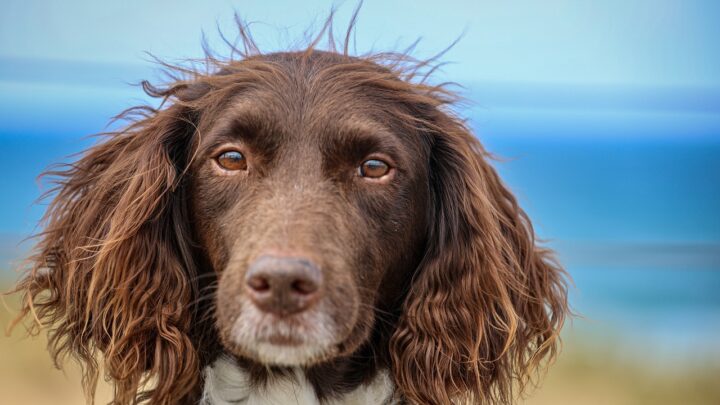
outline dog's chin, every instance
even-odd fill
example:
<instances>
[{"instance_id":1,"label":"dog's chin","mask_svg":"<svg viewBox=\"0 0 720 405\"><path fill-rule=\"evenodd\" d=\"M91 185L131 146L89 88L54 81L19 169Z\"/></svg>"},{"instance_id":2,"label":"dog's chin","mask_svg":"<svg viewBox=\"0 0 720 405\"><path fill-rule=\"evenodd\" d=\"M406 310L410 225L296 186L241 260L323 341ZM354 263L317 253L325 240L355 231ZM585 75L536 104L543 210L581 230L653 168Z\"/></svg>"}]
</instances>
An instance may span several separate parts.
<instances>
[{"instance_id":1,"label":"dog's chin","mask_svg":"<svg viewBox=\"0 0 720 405\"><path fill-rule=\"evenodd\" d=\"M249 358L250 358L262 364L273 366L309 366L323 361L323 360L334 357L332 347L325 347L313 344L288 345L265 342L258 342L249 347L245 348Z\"/></svg>"}]
</instances>

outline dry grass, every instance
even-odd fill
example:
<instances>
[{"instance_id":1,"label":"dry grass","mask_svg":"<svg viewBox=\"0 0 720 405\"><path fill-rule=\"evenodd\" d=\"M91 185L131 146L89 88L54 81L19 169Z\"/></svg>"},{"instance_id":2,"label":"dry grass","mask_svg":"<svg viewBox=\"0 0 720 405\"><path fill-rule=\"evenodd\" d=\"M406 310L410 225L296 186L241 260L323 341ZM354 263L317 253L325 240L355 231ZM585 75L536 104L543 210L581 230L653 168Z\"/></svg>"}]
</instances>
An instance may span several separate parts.
<instances>
[{"instance_id":1,"label":"dry grass","mask_svg":"<svg viewBox=\"0 0 720 405\"><path fill-rule=\"evenodd\" d=\"M46 340L44 335L32 337L28 335L22 326L17 326L10 336L3 332L0 337L0 386L0 403L11 405L63 405L67 404L80 405L86 403L80 387L79 369L70 363L65 371L60 371L55 368L46 350ZM18 307L15 297L4 297L5 305L0 305L0 324L2 331L6 331L15 314ZM108 384L104 384L98 388L97 397L99 404L109 402L111 390ZM0 287L0 292L9 289Z\"/></svg>"},{"instance_id":2,"label":"dry grass","mask_svg":"<svg viewBox=\"0 0 720 405\"><path fill-rule=\"evenodd\" d=\"M563 353L545 378L543 384L520 403L528 405L547 405L577 404L590 405L697 404L720 405L720 385L718 381L720 366L716 361L700 365L686 362L682 364L652 360L641 362L634 356L630 358L619 354L611 342L573 337L566 342ZM22 328L16 328L12 335L0 337L0 388L2 404L47 405L83 404L84 400L76 368L71 367L64 373L54 368L45 349L46 342L43 336L28 338ZM105 383L98 390L98 404L108 403L111 389ZM12 317L7 308L0 306L0 325L6 328ZM5 301L11 308L18 308L12 296Z\"/></svg>"},{"instance_id":3,"label":"dry grass","mask_svg":"<svg viewBox=\"0 0 720 405\"><path fill-rule=\"evenodd\" d=\"M617 341L609 340L591 340L594 344L587 344L588 340L580 340L576 338L568 340L560 357L548 373L541 386L531 393L530 397L523 401L526 405L574 404L591 405L693 405L720 405L720 386L718 378L720 374L720 365L716 357L700 364L690 361L671 361L667 359L647 358L643 359L644 354L628 354L626 350L621 353L615 348Z\"/></svg>"}]
</instances>

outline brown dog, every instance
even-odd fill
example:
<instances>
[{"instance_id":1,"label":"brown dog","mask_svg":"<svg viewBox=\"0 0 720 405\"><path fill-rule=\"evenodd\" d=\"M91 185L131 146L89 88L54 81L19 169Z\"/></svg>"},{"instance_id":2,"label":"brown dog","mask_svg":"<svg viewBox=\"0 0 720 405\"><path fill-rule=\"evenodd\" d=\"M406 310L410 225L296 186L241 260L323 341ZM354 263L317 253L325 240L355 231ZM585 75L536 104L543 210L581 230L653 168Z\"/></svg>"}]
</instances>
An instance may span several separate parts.
<instances>
[{"instance_id":1,"label":"brown dog","mask_svg":"<svg viewBox=\"0 0 720 405\"><path fill-rule=\"evenodd\" d=\"M537 246L529 220L488 162L488 154L460 120L447 109L455 96L443 87L426 85L414 79L426 65L399 53L358 57L347 55L347 41L343 51L319 51L312 45L301 51L266 54L251 51L239 60L221 61L209 57L212 73L191 72L162 90L146 84L147 93L165 100L164 108L133 108L131 125L110 135L64 170L51 172L59 181L29 273L18 288L27 294L26 313L32 310L51 327L50 347L55 356L71 354L84 364L88 389L97 379L96 355L101 353L106 374L115 384L118 405L147 400L154 404L205 403L250 403L279 401L357 403L406 402L428 404L509 402L514 388L525 383L544 358L554 355L567 307L564 273L547 250Z\"/></svg>"}]
</instances>

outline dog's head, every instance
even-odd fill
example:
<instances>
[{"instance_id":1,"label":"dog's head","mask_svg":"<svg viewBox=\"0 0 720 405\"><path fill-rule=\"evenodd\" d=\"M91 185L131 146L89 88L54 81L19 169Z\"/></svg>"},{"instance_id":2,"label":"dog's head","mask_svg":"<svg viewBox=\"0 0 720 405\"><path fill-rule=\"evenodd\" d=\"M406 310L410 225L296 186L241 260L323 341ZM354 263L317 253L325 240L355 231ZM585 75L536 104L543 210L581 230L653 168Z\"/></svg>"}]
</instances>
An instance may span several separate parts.
<instances>
[{"instance_id":1,"label":"dog's head","mask_svg":"<svg viewBox=\"0 0 720 405\"><path fill-rule=\"evenodd\" d=\"M149 397L153 403L175 403L194 394L202 368L211 359L211 342L220 341L223 351L250 361L273 366L310 366L349 356L370 343L391 370L399 390L410 402L447 403L458 397L507 399L516 377L523 381L544 356L553 354L566 309L566 290L561 271L547 251L536 246L530 222L487 161L487 153L465 126L446 109L453 95L442 88L415 82L383 57L360 57L312 50L254 56L223 64L215 74L197 74L161 90L148 85L146 91L169 101L165 109L145 109L135 123L91 148L80 160L59 173L59 183L30 273L21 285L38 316L53 325L50 344L56 354L70 352L86 364L92 381L96 351L102 352L106 371L117 386L118 403ZM155 383L149 391L140 392L146 377Z\"/></svg>"},{"instance_id":2,"label":"dog's head","mask_svg":"<svg viewBox=\"0 0 720 405\"><path fill-rule=\"evenodd\" d=\"M418 112L404 98L410 94L388 92L387 86L399 81L390 71L367 61L330 53L314 52L310 55L286 53L257 57L225 68L224 83L207 85L218 93L203 96L223 101L217 113L199 121L193 161L188 170L189 203L197 238L219 278L216 307L220 335L226 349L266 364L305 365L352 353L369 335L374 325L377 306L401 305L398 295L403 294L403 281L411 277L425 250L430 208L430 155L433 139L402 118Z\"/></svg>"}]
</instances>

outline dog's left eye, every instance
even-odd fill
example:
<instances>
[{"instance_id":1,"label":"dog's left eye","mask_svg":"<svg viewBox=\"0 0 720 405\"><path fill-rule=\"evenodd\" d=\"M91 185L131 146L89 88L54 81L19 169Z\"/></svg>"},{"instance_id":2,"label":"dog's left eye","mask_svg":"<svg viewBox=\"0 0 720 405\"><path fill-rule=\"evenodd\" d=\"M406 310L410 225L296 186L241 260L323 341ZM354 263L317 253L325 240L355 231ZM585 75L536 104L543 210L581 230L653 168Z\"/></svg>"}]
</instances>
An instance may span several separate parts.
<instances>
[{"instance_id":1,"label":"dog's left eye","mask_svg":"<svg viewBox=\"0 0 720 405\"><path fill-rule=\"evenodd\" d=\"M230 171L247 170L247 162L244 156L241 152L234 150L230 150L222 153L215 158L219 166L224 169Z\"/></svg>"},{"instance_id":2,"label":"dog's left eye","mask_svg":"<svg viewBox=\"0 0 720 405\"><path fill-rule=\"evenodd\" d=\"M380 178L388 174L390 170L390 166L386 162L376 159L369 159L362 163L358 169L358 173L361 177L372 178Z\"/></svg>"}]
</instances>

